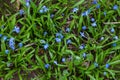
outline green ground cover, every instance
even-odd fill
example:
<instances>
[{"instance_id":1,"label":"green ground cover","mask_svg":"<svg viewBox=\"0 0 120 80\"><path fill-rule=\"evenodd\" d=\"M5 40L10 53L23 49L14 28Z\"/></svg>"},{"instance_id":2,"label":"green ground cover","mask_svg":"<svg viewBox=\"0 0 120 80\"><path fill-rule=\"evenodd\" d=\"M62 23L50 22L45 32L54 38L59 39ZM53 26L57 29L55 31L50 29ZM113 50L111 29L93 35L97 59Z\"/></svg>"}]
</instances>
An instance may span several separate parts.
<instances>
[{"instance_id":1,"label":"green ground cover","mask_svg":"<svg viewBox=\"0 0 120 80\"><path fill-rule=\"evenodd\" d=\"M21 5L20 10L13 14L7 15L2 15L0 22L0 79L3 80L120 80L120 22L120 0L86 0L88 1L82 0L25 0L20 0Z\"/></svg>"}]
</instances>

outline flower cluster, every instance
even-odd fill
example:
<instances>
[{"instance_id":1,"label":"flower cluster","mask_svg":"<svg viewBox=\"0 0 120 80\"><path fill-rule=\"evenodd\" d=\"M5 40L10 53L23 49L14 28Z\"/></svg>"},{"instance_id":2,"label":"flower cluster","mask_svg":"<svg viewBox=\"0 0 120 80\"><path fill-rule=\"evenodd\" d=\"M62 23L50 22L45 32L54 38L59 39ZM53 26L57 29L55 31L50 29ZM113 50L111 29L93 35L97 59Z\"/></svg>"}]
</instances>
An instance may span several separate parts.
<instances>
[{"instance_id":1,"label":"flower cluster","mask_svg":"<svg viewBox=\"0 0 120 80\"><path fill-rule=\"evenodd\" d=\"M40 42L43 46L44 50L47 50L49 46L49 44L44 40L40 40Z\"/></svg>"},{"instance_id":2,"label":"flower cluster","mask_svg":"<svg viewBox=\"0 0 120 80\"><path fill-rule=\"evenodd\" d=\"M58 32L60 33L56 33L56 38L55 39L57 43L58 41L58 43L62 41L60 40L62 40L64 36L63 37L62 33Z\"/></svg>"},{"instance_id":3,"label":"flower cluster","mask_svg":"<svg viewBox=\"0 0 120 80\"><path fill-rule=\"evenodd\" d=\"M19 33L20 32L20 28L17 26L15 26L13 30L13 32Z\"/></svg>"},{"instance_id":4,"label":"flower cluster","mask_svg":"<svg viewBox=\"0 0 120 80\"><path fill-rule=\"evenodd\" d=\"M9 43L9 47L13 50L15 50L15 43L14 38L10 38Z\"/></svg>"},{"instance_id":5,"label":"flower cluster","mask_svg":"<svg viewBox=\"0 0 120 80\"><path fill-rule=\"evenodd\" d=\"M38 11L41 13L46 13L49 9L45 6L44 6Z\"/></svg>"},{"instance_id":6,"label":"flower cluster","mask_svg":"<svg viewBox=\"0 0 120 80\"><path fill-rule=\"evenodd\" d=\"M94 27L98 26L97 25L96 22L94 18L91 18L91 20L92 24L90 24Z\"/></svg>"}]
</instances>

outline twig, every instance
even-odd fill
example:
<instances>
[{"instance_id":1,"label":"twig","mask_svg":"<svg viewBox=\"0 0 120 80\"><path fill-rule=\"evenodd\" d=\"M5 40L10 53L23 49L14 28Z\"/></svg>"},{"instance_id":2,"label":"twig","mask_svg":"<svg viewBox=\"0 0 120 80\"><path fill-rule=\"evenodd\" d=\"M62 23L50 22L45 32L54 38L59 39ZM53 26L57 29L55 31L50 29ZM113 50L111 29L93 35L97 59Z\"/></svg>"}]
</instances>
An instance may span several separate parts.
<instances>
[{"instance_id":1,"label":"twig","mask_svg":"<svg viewBox=\"0 0 120 80\"><path fill-rule=\"evenodd\" d=\"M18 0L16 2L17 6L16 7L18 11L20 8L20 1Z\"/></svg>"},{"instance_id":2,"label":"twig","mask_svg":"<svg viewBox=\"0 0 120 80\"><path fill-rule=\"evenodd\" d=\"M27 45L24 47L29 47L30 46L35 45L35 43L31 43Z\"/></svg>"},{"instance_id":3,"label":"twig","mask_svg":"<svg viewBox=\"0 0 120 80\"><path fill-rule=\"evenodd\" d=\"M26 45L23 47L27 47L35 45L35 43L31 43ZM18 51L20 49L15 49L15 51Z\"/></svg>"},{"instance_id":4,"label":"twig","mask_svg":"<svg viewBox=\"0 0 120 80\"><path fill-rule=\"evenodd\" d=\"M109 24L107 25L112 24L120 24L120 22L104 22L104 24Z\"/></svg>"}]
</instances>

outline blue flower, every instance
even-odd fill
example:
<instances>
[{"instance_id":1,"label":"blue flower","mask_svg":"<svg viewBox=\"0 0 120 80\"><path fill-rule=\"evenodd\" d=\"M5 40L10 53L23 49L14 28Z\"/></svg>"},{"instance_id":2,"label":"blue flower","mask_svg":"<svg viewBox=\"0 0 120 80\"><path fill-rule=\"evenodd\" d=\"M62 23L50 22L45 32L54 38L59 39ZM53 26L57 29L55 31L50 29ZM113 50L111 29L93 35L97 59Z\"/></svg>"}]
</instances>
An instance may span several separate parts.
<instances>
[{"instance_id":1,"label":"blue flower","mask_svg":"<svg viewBox=\"0 0 120 80\"><path fill-rule=\"evenodd\" d=\"M9 50L5 50L5 54L8 54L10 51Z\"/></svg>"},{"instance_id":2,"label":"blue flower","mask_svg":"<svg viewBox=\"0 0 120 80\"><path fill-rule=\"evenodd\" d=\"M67 60L64 58L62 58L62 62L65 62Z\"/></svg>"},{"instance_id":3,"label":"blue flower","mask_svg":"<svg viewBox=\"0 0 120 80\"><path fill-rule=\"evenodd\" d=\"M104 72L103 75L106 76L107 72Z\"/></svg>"},{"instance_id":4,"label":"blue flower","mask_svg":"<svg viewBox=\"0 0 120 80\"><path fill-rule=\"evenodd\" d=\"M85 33L84 32L80 32L80 36L86 38Z\"/></svg>"},{"instance_id":5,"label":"blue flower","mask_svg":"<svg viewBox=\"0 0 120 80\"><path fill-rule=\"evenodd\" d=\"M3 36L3 40L6 41L7 40L7 36Z\"/></svg>"},{"instance_id":6,"label":"blue flower","mask_svg":"<svg viewBox=\"0 0 120 80\"><path fill-rule=\"evenodd\" d=\"M29 7L30 5L30 0L26 0L26 6Z\"/></svg>"},{"instance_id":7,"label":"blue flower","mask_svg":"<svg viewBox=\"0 0 120 80\"><path fill-rule=\"evenodd\" d=\"M70 28L67 27L65 30L66 32L70 32Z\"/></svg>"},{"instance_id":8,"label":"blue flower","mask_svg":"<svg viewBox=\"0 0 120 80\"><path fill-rule=\"evenodd\" d=\"M93 18L91 18L91 21L94 22L96 20Z\"/></svg>"},{"instance_id":9,"label":"blue flower","mask_svg":"<svg viewBox=\"0 0 120 80\"><path fill-rule=\"evenodd\" d=\"M106 12L105 10L103 13L105 17L107 13Z\"/></svg>"},{"instance_id":10,"label":"blue flower","mask_svg":"<svg viewBox=\"0 0 120 80\"><path fill-rule=\"evenodd\" d=\"M41 13L45 13L44 12L42 9L38 11Z\"/></svg>"},{"instance_id":11,"label":"blue flower","mask_svg":"<svg viewBox=\"0 0 120 80\"><path fill-rule=\"evenodd\" d=\"M56 37L62 39L64 36L60 33L56 33Z\"/></svg>"},{"instance_id":12,"label":"blue flower","mask_svg":"<svg viewBox=\"0 0 120 80\"><path fill-rule=\"evenodd\" d=\"M114 33L115 31L113 27L112 29L111 27L110 32Z\"/></svg>"},{"instance_id":13,"label":"blue flower","mask_svg":"<svg viewBox=\"0 0 120 80\"><path fill-rule=\"evenodd\" d=\"M47 48L48 50L49 44L46 43L44 46L45 51Z\"/></svg>"},{"instance_id":14,"label":"blue flower","mask_svg":"<svg viewBox=\"0 0 120 80\"><path fill-rule=\"evenodd\" d=\"M41 45L42 44L45 44L46 43L45 40L41 39L43 40L40 40Z\"/></svg>"},{"instance_id":15,"label":"blue flower","mask_svg":"<svg viewBox=\"0 0 120 80\"><path fill-rule=\"evenodd\" d=\"M97 4L98 3L97 0L93 0L92 3L93 4Z\"/></svg>"},{"instance_id":16,"label":"blue flower","mask_svg":"<svg viewBox=\"0 0 120 80\"><path fill-rule=\"evenodd\" d=\"M96 7L98 10L100 8L100 4L97 4Z\"/></svg>"},{"instance_id":17,"label":"blue flower","mask_svg":"<svg viewBox=\"0 0 120 80\"><path fill-rule=\"evenodd\" d=\"M2 36L2 34L0 34L0 39Z\"/></svg>"},{"instance_id":18,"label":"blue flower","mask_svg":"<svg viewBox=\"0 0 120 80\"><path fill-rule=\"evenodd\" d=\"M54 64L58 65L57 61L54 61Z\"/></svg>"},{"instance_id":19,"label":"blue flower","mask_svg":"<svg viewBox=\"0 0 120 80\"><path fill-rule=\"evenodd\" d=\"M47 12L49 9L45 6L43 6L44 12Z\"/></svg>"},{"instance_id":20,"label":"blue flower","mask_svg":"<svg viewBox=\"0 0 120 80\"><path fill-rule=\"evenodd\" d=\"M22 8L20 11L19 9L19 14L22 15L24 14L24 10Z\"/></svg>"},{"instance_id":21,"label":"blue flower","mask_svg":"<svg viewBox=\"0 0 120 80\"><path fill-rule=\"evenodd\" d=\"M97 67L99 66L97 62L94 62L94 66Z\"/></svg>"},{"instance_id":22,"label":"blue flower","mask_svg":"<svg viewBox=\"0 0 120 80\"><path fill-rule=\"evenodd\" d=\"M63 16L66 14L62 13L62 17Z\"/></svg>"},{"instance_id":23,"label":"blue flower","mask_svg":"<svg viewBox=\"0 0 120 80\"><path fill-rule=\"evenodd\" d=\"M73 8L72 12L74 13L78 13L76 12L80 9L76 8Z\"/></svg>"},{"instance_id":24,"label":"blue flower","mask_svg":"<svg viewBox=\"0 0 120 80\"><path fill-rule=\"evenodd\" d=\"M13 50L15 50L15 43L14 38L10 38L9 43L9 47Z\"/></svg>"},{"instance_id":25,"label":"blue flower","mask_svg":"<svg viewBox=\"0 0 120 80\"><path fill-rule=\"evenodd\" d=\"M87 54L86 56L86 53L83 53L83 58L86 58Z\"/></svg>"},{"instance_id":26,"label":"blue flower","mask_svg":"<svg viewBox=\"0 0 120 80\"><path fill-rule=\"evenodd\" d=\"M118 36L114 36L113 39L117 40L118 38Z\"/></svg>"},{"instance_id":27,"label":"blue flower","mask_svg":"<svg viewBox=\"0 0 120 80\"><path fill-rule=\"evenodd\" d=\"M92 22L94 23L90 24L94 27L98 26L97 25L96 22Z\"/></svg>"},{"instance_id":28,"label":"blue flower","mask_svg":"<svg viewBox=\"0 0 120 80\"><path fill-rule=\"evenodd\" d=\"M50 64L45 64L45 68L48 69L50 66Z\"/></svg>"},{"instance_id":29,"label":"blue flower","mask_svg":"<svg viewBox=\"0 0 120 80\"><path fill-rule=\"evenodd\" d=\"M100 41L104 40L104 37L102 37L101 36Z\"/></svg>"},{"instance_id":30,"label":"blue flower","mask_svg":"<svg viewBox=\"0 0 120 80\"><path fill-rule=\"evenodd\" d=\"M20 28L16 26L15 26L13 30L14 31L17 33L21 32L20 31Z\"/></svg>"},{"instance_id":31,"label":"blue flower","mask_svg":"<svg viewBox=\"0 0 120 80\"><path fill-rule=\"evenodd\" d=\"M113 43L112 46L115 47L118 45L115 43Z\"/></svg>"},{"instance_id":32,"label":"blue flower","mask_svg":"<svg viewBox=\"0 0 120 80\"><path fill-rule=\"evenodd\" d=\"M61 39L60 38L55 38L56 42L59 42L57 43L61 42Z\"/></svg>"},{"instance_id":33,"label":"blue flower","mask_svg":"<svg viewBox=\"0 0 120 80\"><path fill-rule=\"evenodd\" d=\"M85 46L86 45L82 44L79 46L79 50L80 48L81 50L85 48Z\"/></svg>"},{"instance_id":34,"label":"blue flower","mask_svg":"<svg viewBox=\"0 0 120 80\"><path fill-rule=\"evenodd\" d=\"M44 6L38 11L41 13L46 13L49 9L45 6Z\"/></svg>"},{"instance_id":35,"label":"blue flower","mask_svg":"<svg viewBox=\"0 0 120 80\"><path fill-rule=\"evenodd\" d=\"M44 35L45 36L48 34L45 30Z\"/></svg>"},{"instance_id":36,"label":"blue flower","mask_svg":"<svg viewBox=\"0 0 120 80\"><path fill-rule=\"evenodd\" d=\"M82 30L86 30L88 28L86 26L82 26Z\"/></svg>"},{"instance_id":37,"label":"blue flower","mask_svg":"<svg viewBox=\"0 0 120 80\"><path fill-rule=\"evenodd\" d=\"M88 16L88 14L92 11L90 9L82 13L82 16Z\"/></svg>"},{"instance_id":38,"label":"blue flower","mask_svg":"<svg viewBox=\"0 0 120 80\"><path fill-rule=\"evenodd\" d=\"M20 43L18 45L20 49L23 45L23 43Z\"/></svg>"},{"instance_id":39,"label":"blue flower","mask_svg":"<svg viewBox=\"0 0 120 80\"><path fill-rule=\"evenodd\" d=\"M30 3L28 2L26 2L26 6L29 7L30 5Z\"/></svg>"},{"instance_id":40,"label":"blue flower","mask_svg":"<svg viewBox=\"0 0 120 80\"><path fill-rule=\"evenodd\" d=\"M105 66L105 68L109 68L110 66L111 65L107 63Z\"/></svg>"},{"instance_id":41,"label":"blue flower","mask_svg":"<svg viewBox=\"0 0 120 80\"><path fill-rule=\"evenodd\" d=\"M5 26L3 25L1 26L2 30Z\"/></svg>"},{"instance_id":42,"label":"blue flower","mask_svg":"<svg viewBox=\"0 0 120 80\"><path fill-rule=\"evenodd\" d=\"M30 2L30 0L26 0L26 2Z\"/></svg>"},{"instance_id":43,"label":"blue flower","mask_svg":"<svg viewBox=\"0 0 120 80\"><path fill-rule=\"evenodd\" d=\"M114 5L113 8L115 10L119 9L118 8L118 5Z\"/></svg>"},{"instance_id":44,"label":"blue flower","mask_svg":"<svg viewBox=\"0 0 120 80\"><path fill-rule=\"evenodd\" d=\"M54 16L54 14L51 14L50 17L53 18Z\"/></svg>"},{"instance_id":45,"label":"blue flower","mask_svg":"<svg viewBox=\"0 0 120 80\"><path fill-rule=\"evenodd\" d=\"M56 39L55 37L56 42L61 42L61 40L64 36L60 33L56 33Z\"/></svg>"},{"instance_id":46,"label":"blue flower","mask_svg":"<svg viewBox=\"0 0 120 80\"><path fill-rule=\"evenodd\" d=\"M71 39L68 39L66 43L69 44L71 44L72 40L71 42Z\"/></svg>"}]
</instances>

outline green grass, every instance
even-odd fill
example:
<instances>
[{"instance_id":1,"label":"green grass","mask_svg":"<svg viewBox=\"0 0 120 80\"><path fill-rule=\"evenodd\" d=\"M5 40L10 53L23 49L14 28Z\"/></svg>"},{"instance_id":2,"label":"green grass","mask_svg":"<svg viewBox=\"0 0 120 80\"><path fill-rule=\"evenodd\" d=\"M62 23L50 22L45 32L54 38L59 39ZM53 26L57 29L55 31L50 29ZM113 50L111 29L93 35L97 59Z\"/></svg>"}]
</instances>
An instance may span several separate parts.
<instances>
[{"instance_id":1,"label":"green grass","mask_svg":"<svg viewBox=\"0 0 120 80\"><path fill-rule=\"evenodd\" d=\"M93 1L77 0L34 0L34 2L30 1L30 6L27 8L25 0L20 0L21 4L21 9L25 10L22 16L19 11L9 16L2 16L0 20L0 58L0 79L7 80L108 80L119 80L120 78L120 50L120 30L119 32L120 26L119 20L120 12L120 1L118 0L106 1L108 0L101 0L96 3L98 4L92 4ZM40 9L41 11L44 5L49 9L46 12L40 13ZM13 31L16 25L21 30L17 32ZM86 16L82 16L84 11L88 11L89 14ZM78 8L78 11L76 13L72 13L74 8ZM119 6L117 10L114 10L113 7L115 5ZM96 21L96 27L91 25ZM91 18L95 18L95 21L91 22ZM14 41L10 43L11 38L14 38ZM22 43L23 45L21 48L18 43ZM87 26L85 30L82 29L83 26ZM67 40L70 39L71 41L68 45ZM95 8L99 4L101 8ZM12 47L15 47L15 49L11 48L10 44L12 44ZM80 32L83 33L83 36L80 35ZM51 14L55 15L51 18ZM67 27L70 31L66 31ZM102 36L104 39L100 40ZM113 33L111 30L113 27ZM7 39L4 39L6 35ZM57 43L56 39L59 40ZM106 15L103 14L106 12ZM108 67L105 66L108 64ZM47 32L47 34L44 33ZM5 51L8 50L8 52Z\"/></svg>"}]
</instances>

